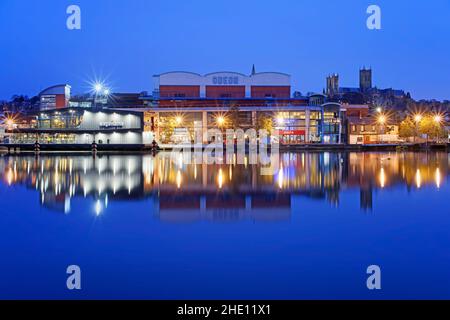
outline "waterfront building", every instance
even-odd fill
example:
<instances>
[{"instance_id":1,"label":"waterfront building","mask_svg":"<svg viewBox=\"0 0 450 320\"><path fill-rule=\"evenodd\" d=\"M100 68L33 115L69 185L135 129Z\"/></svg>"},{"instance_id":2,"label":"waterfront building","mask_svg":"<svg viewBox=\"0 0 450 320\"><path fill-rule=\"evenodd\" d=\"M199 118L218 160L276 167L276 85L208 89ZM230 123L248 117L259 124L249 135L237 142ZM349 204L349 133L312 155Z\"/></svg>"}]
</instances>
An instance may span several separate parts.
<instances>
[{"instance_id":1,"label":"waterfront building","mask_svg":"<svg viewBox=\"0 0 450 320\"><path fill-rule=\"evenodd\" d=\"M342 126L343 114L338 103L326 103L326 96L322 94L314 94L307 97L291 97L291 75L277 72L264 72L258 73L253 69L250 75L234 72L216 72L205 75L189 72L168 72L154 76L154 88L152 97L144 97L145 109L145 122L161 144L170 144L180 142L194 142L195 137L202 136L205 144L207 130L214 128L225 129L230 128L234 129L241 128L245 130L251 128L277 130L281 144L329 143L341 143L344 132Z\"/></svg>"},{"instance_id":2,"label":"waterfront building","mask_svg":"<svg viewBox=\"0 0 450 320\"><path fill-rule=\"evenodd\" d=\"M391 123L386 116L382 119L383 116L370 114L368 105L348 105L344 104L343 107L346 113L345 122L345 126L347 129L347 144L365 144L388 143L395 143L399 142L399 127L396 123Z\"/></svg>"},{"instance_id":3,"label":"waterfront building","mask_svg":"<svg viewBox=\"0 0 450 320\"><path fill-rule=\"evenodd\" d=\"M43 111L29 117L33 119L27 122L29 125L9 130L9 143L16 144L34 144L36 141L42 144L90 145L94 142L100 145L112 145L143 146L152 142L154 136L149 132L144 132L143 113L139 112L105 109L63 108L65 109L58 109Z\"/></svg>"},{"instance_id":4,"label":"waterfront building","mask_svg":"<svg viewBox=\"0 0 450 320\"><path fill-rule=\"evenodd\" d=\"M69 106L69 102L71 93L71 86L65 84L58 85L52 86L44 90L39 93L39 102L40 110L43 111L48 110L65 108Z\"/></svg>"}]
</instances>

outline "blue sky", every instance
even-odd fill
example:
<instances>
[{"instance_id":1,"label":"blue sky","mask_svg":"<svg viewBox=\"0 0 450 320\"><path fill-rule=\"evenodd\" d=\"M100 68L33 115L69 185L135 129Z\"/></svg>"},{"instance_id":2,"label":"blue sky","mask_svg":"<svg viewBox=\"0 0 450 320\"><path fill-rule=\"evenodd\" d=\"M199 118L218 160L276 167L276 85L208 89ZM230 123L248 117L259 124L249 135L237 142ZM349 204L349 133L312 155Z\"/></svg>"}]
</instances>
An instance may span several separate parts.
<instances>
[{"instance_id":1,"label":"blue sky","mask_svg":"<svg viewBox=\"0 0 450 320\"><path fill-rule=\"evenodd\" d=\"M88 81L96 77L105 79L116 92L152 91L152 75L166 71L185 70L203 73L226 70L250 73L252 64L256 65L257 71L278 71L292 74L294 90L303 92L323 90L326 75L335 71L341 75L341 86L358 86L358 67L365 65L374 68L374 84L380 87L395 87L411 92L414 98L450 99L450 2L446 0L414 1L346 0L339 1L321 0L171 0L43 0L0 0L0 99L8 99L14 94L36 95L39 90L54 84L70 83L75 93L88 91ZM371 4L378 4L382 10L382 31L373 31L366 29L366 9ZM80 5L82 13L82 30L72 32L66 28L66 8L72 4Z\"/></svg>"}]
</instances>

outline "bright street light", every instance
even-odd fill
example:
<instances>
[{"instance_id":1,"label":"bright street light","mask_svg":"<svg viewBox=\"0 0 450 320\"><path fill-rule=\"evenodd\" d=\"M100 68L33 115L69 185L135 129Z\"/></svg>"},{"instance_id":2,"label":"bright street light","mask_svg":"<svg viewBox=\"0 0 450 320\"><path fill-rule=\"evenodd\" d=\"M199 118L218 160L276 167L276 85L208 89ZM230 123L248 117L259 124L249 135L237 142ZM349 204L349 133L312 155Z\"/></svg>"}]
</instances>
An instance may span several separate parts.
<instances>
[{"instance_id":1,"label":"bright street light","mask_svg":"<svg viewBox=\"0 0 450 320\"><path fill-rule=\"evenodd\" d=\"M181 116L177 116L175 119L176 123L179 125L181 125L183 121L182 117Z\"/></svg>"},{"instance_id":2,"label":"bright street light","mask_svg":"<svg viewBox=\"0 0 450 320\"><path fill-rule=\"evenodd\" d=\"M382 115L381 114L378 118L378 123L382 124L382 125L386 123L386 116Z\"/></svg>"},{"instance_id":3,"label":"bright street light","mask_svg":"<svg viewBox=\"0 0 450 320\"><path fill-rule=\"evenodd\" d=\"M423 118L422 115L418 114L414 116L414 120L416 123L420 123L421 122Z\"/></svg>"},{"instance_id":4,"label":"bright street light","mask_svg":"<svg viewBox=\"0 0 450 320\"><path fill-rule=\"evenodd\" d=\"M12 128L14 125L15 124L13 120L11 119L7 119L6 121L6 125L8 128Z\"/></svg>"},{"instance_id":5,"label":"bright street light","mask_svg":"<svg viewBox=\"0 0 450 320\"><path fill-rule=\"evenodd\" d=\"M376 110L377 113L381 113L382 112L382 108L381 107L377 107Z\"/></svg>"},{"instance_id":6,"label":"bright street light","mask_svg":"<svg viewBox=\"0 0 450 320\"><path fill-rule=\"evenodd\" d=\"M435 122L440 124L441 123L443 119L441 115L435 115L434 120Z\"/></svg>"},{"instance_id":7,"label":"bright street light","mask_svg":"<svg viewBox=\"0 0 450 320\"><path fill-rule=\"evenodd\" d=\"M103 92L105 96L108 96L110 94L110 90L107 88L105 88Z\"/></svg>"},{"instance_id":8,"label":"bright street light","mask_svg":"<svg viewBox=\"0 0 450 320\"><path fill-rule=\"evenodd\" d=\"M217 119L217 123L219 126L223 126L225 122L225 118L222 116L218 116Z\"/></svg>"},{"instance_id":9,"label":"bright street light","mask_svg":"<svg viewBox=\"0 0 450 320\"><path fill-rule=\"evenodd\" d=\"M96 93L100 93L103 89L103 85L99 83L97 83L94 85L94 89Z\"/></svg>"}]
</instances>

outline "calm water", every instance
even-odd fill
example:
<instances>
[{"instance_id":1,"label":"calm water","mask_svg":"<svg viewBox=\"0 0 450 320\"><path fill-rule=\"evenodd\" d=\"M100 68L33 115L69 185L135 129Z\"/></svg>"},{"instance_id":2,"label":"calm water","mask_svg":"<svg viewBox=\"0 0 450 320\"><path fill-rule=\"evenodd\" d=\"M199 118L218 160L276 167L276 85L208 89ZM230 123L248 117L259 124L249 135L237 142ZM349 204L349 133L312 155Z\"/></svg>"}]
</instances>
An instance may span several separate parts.
<instances>
[{"instance_id":1,"label":"calm water","mask_svg":"<svg viewBox=\"0 0 450 320\"><path fill-rule=\"evenodd\" d=\"M87 156L0 156L0 298L69 298L220 299L240 299L367 298L371 299L422 298L450 298L450 214L449 155L445 153L292 153L281 155L281 167L275 176L261 176L258 167L249 165L185 165L171 161L166 153L155 157L138 155L97 157ZM75 292L66 290L66 267L73 264L80 265L82 272L82 291ZM367 267L374 263L382 268L382 290L375 292L366 289Z\"/></svg>"}]
</instances>

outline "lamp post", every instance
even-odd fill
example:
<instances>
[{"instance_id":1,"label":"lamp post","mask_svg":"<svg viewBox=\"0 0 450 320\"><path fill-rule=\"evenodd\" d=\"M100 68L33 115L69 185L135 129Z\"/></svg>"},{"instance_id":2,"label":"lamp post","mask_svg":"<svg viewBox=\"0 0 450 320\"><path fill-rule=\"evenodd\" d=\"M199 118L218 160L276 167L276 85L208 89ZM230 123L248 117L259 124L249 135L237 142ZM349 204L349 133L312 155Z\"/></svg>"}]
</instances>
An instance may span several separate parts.
<instances>
[{"instance_id":1,"label":"lamp post","mask_svg":"<svg viewBox=\"0 0 450 320\"><path fill-rule=\"evenodd\" d=\"M98 99L102 97L106 98L110 95L111 91L111 90L102 83L101 82L97 82L93 84L93 88L92 90L94 93L94 108L96 108Z\"/></svg>"},{"instance_id":2,"label":"lamp post","mask_svg":"<svg viewBox=\"0 0 450 320\"><path fill-rule=\"evenodd\" d=\"M6 122L6 126L8 130L14 129L13 128L15 124L14 120L12 119L7 119Z\"/></svg>"},{"instance_id":3,"label":"lamp post","mask_svg":"<svg viewBox=\"0 0 450 320\"><path fill-rule=\"evenodd\" d=\"M222 128L225 123L225 118L222 116L218 116L217 119L217 123L220 128Z\"/></svg>"},{"instance_id":4,"label":"lamp post","mask_svg":"<svg viewBox=\"0 0 450 320\"><path fill-rule=\"evenodd\" d=\"M419 134L419 125L423 118L424 117L420 114L416 114L414 117L415 127L415 131L414 142L416 142L416 139Z\"/></svg>"},{"instance_id":5,"label":"lamp post","mask_svg":"<svg viewBox=\"0 0 450 320\"><path fill-rule=\"evenodd\" d=\"M222 114L218 114L216 117L216 123L219 128L221 132L222 142L224 141L224 132L223 134L222 130L226 122L225 118Z\"/></svg>"},{"instance_id":6,"label":"lamp post","mask_svg":"<svg viewBox=\"0 0 450 320\"><path fill-rule=\"evenodd\" d=\"M440 139L439 139L441 127L442 121L443 121L443 117L441 116L442 115L436 114L433 119L437 126L437 132L436 139L438 144Z\"/></svg>"},{"instance_id":7,"label":"lamp post","mask_svg":"<svg viewBox=\"0 0 450 320\"><path fill-rule=\"evenodd\" d=\"M96 83L94 86L94 108L98 107L97 106L98 95L104 90L103 85L100 83Z\"/></svg>"},{"instance_id":8,"label":"lamp post","mask_svg":"<svg viewBox=\"0 0 450 320\"><path fill-rule=\"evenodd\" d=\"M380 114L377 119L378 124L380 125L382 129L383 129L386 122L386 116L382 114ZM378 140L380 140L379 137ZM383 133L382 131L381 133Z\"/></svg>"}]
</instances>

